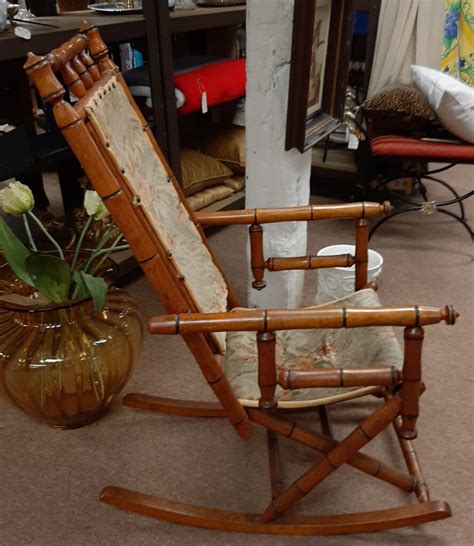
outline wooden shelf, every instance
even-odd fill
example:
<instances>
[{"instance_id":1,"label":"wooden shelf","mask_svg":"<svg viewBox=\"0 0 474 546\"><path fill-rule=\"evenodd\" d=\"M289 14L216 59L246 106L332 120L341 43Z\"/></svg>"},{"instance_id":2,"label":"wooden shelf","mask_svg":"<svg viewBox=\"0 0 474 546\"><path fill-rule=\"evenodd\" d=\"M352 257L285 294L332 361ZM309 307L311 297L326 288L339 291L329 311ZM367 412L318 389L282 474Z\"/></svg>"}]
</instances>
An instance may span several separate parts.
<instances>
[{"instance_id":1,"label":"wooden shelf","mask_svg":"<svg viewBox=\"0 0 474 546\"><path fill-rule=\"evenodd\" d=\"M240 6L220 7L214 8L199 7L193 10L174 10L170 12L169 25L170 34L210 28L241 24L246 22L246 5Z\"/></svg>"},{"instance_id":2,"label":"wooden shelf","mask_svg":"<svg viewBox=\"0 0 474 546\"><path fill-rule=\"evenodd\" d=\"M145 19L140 15L99 15L91 10L86 11L71 12L53 17L39 17L33 21L54 25L54 28L25 23L21 23L31 32L31 40L23 40L14 34L11 25L7 25L7 30L0 33L0 61L12 59L25 59L27 52L33 51L37 54L44 54L70 38L73 34L77 33L82 22L86 19L93 24L99 26L102 37L106 43L123 42L145 36L146 32Z\"/></svg>"}]
</instances>

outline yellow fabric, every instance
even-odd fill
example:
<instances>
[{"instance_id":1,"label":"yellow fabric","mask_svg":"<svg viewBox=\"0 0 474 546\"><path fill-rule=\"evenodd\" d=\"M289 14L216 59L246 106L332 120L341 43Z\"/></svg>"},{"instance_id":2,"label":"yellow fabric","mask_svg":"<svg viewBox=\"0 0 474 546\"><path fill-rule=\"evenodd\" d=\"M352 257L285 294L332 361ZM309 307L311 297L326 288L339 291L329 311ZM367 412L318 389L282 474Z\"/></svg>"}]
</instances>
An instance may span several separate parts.
<instances>
[{"instance_id":1,"label":"yellow fabric","mask_svg":"<svg viewBox=\"0 0 474 546\"><path fill-rule=\"evenodd\" d=\"M235 192L243 190L245 187L245 176L234 176L234 177L224 180L224 184L230 188L232 188Z\"/></svg>"},{"instance_id":2,"label":"yellow fabric","mask_svg":"<svg viewBox=\"0 0 474 546\"><path fill-rule=\"evenodd\" d=\"M226 179L232 176L232 171L222 163L212 157L209 157L195 150L188 148L181 149L181 164L183 191L186 196L190 196L210 186L222 183Z\"/></svg>"},{"instance_id":3,"label":"yellow fabric","mask_svg":"<svg viewBox=\"0 0 474 546\"><path fill-rule=\"evenodd\" d=\"M201 145L201 151L207 155L217 159L228 166L235 174L245 174L246 155L245 128L241 127L234 127L234 128L226 130L217 136L210 139Z\"/></svg>"},{"instance_id":4,"label":"yellow fabric","mask_svg":"<svg viewBox=\"0 0 474 546\"><path fill-rule=\"evenodd\" d=\"M446 0L446 11L445 28L441 66L441 70L445 73L450 75L474 88L474 0Z\"/></svg>"},{"instance_id":5,"label":"yellow fabric","mask_svg":"<svg viewBox=\"0 0 474 546\"><path fill-rule=\"evenodd\" d=\"M188 203L193 210L199 210L212 204L233 194L235 191L226 185L217 185L208 188L193 195L188 198Z\"/></svg>"}]
</instances>

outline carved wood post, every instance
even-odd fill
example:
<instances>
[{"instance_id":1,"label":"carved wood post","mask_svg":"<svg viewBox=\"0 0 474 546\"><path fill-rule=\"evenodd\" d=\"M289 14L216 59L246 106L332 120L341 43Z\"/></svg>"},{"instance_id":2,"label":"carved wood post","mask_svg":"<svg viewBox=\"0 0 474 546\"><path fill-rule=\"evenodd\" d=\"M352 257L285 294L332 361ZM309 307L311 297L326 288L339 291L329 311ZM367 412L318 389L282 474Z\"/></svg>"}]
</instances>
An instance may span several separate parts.
<instances>
[{"instance_id":1,"label":"carved wood post","mask_svg":"<svg viewBox=\"0 0 474 546\"><path fill-rule=\"evenodd\" d=\"M424 334L423 328L417 326L405 328L404 333L405 344L402 387L400 393L402 403L401 407L402 425L400 431L401 436L409 441L417 437L416 424L419 413L419 399L421 392L421 357Z\"/></svg>"},{"instance_id":2,"label":"carved wood post","mask_svg":"<svg viewBox=\"0 0 474 546\"><path fill-rule=\"evenodd\" d=\"M262 290L266 285L264 280L265 266L265 262L263 250L263 228L258 224L252 224L249 229L251 257L251 267L254 280L252 284L253 288L257 290Z\"/></svg>"},{"instance_id":3,"label":"carved wood post","mask_svg":"<svg viewBox=\"0 0 474 546\"><path fill-rule=\"evenodd\" d=\"M368 245L369 223L366 218L361 218L356 221L355 226L356 249L355 254L355 291L359 290L366 286L368 282Z\"/></svg>"}]
</instances>

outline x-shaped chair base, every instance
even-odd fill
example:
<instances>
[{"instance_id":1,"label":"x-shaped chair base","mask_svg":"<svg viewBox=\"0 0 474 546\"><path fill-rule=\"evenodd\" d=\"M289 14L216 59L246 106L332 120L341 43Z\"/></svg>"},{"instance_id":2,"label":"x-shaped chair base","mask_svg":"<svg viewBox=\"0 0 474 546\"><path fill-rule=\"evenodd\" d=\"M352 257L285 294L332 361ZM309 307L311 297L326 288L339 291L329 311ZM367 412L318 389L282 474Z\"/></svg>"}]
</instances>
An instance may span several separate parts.
<instances>
[{"instance_id":1,"label":"x-shaped chair base","mask_svg":"<svg viewBox=\"0 0 474 546\"><path fill-rule=\"evenodd\" d=\"M101 501L126 510L172 522L204 528L229 531L283 535L320 535L368 532L421 524L449 517L451 513L448 503L440 501L431 501L411 442L397 434L407 463L409 475L358 451L392 422L398 434L400 402L398 396L387 397L385 404L368 417L340 443L326 434L309 430L268 410L248 409L250 420L267 427L273 501L261 515L225 511L195 506L112 486L104 488L101 494ZM408 492L415 492L420 502L396 508L362 513L321 516L289 516L284 513L344 463ZM323 457L283 492L278 451L277 433L323 453ZM207 404L196 402L184 402L131 393L123 402L131 407L179 415L207 417L223 417L224 413L218 404Z\"/></svg>"}]
</instances>

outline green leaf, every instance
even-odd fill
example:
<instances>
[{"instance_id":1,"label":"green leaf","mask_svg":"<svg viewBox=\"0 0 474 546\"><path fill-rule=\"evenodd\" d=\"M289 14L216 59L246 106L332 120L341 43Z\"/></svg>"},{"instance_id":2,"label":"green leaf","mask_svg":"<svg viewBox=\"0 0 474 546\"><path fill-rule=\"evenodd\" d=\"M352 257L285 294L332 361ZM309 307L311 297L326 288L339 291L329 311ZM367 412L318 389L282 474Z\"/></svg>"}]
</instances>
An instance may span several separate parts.
<instances>
[{"instance_id":1,"label":"green leaf","mask_svg":"<svg viewBox=\"0 0 474 546\"><path fill-rule=\"evenodd\" d=\"M90 297L90 294L88 289L80 272L75 270L73 273L73 279L75 286L73 291L73 297L78 299L82 299Z\"/></svg>"},{"instance_id":2,"label":"green leaf","mask_svg":"<svg viewBox=\"0 0 474 546\"><path fill-rule=\"evenodd\" d=\"M32 279L34 285L44 297L55 303L67 302L70 282L70 272L68 264L60 258L53 255L34 253L27 257L25 261L26 268Z\"/></svg>"},{"instance_id":3,"label":"green leaf","mask_svg":"<svg viewBox=\"0 0 474 546\"><path fill-rule=\"evenodd\" d=\"M95 277L82 271L80 273L87 288L94 302L95 310L98 312L102 311L105 304L106 297L109 287L106 281L101 277Z\"/></svg>"},{"instance_id":4,"label":"green leaf","mask_svg":"<svg viewBox=\"0 0 474 546\"><path fill-rule=\"evenodd\" d=\"M17 277L29 285L34 286L32 279L26 268L25 261L30 254L30 252L23 244L13 232L6 223L4 219L0 216L0 246L10 267Z\"/></svg>"}]
</instances>

